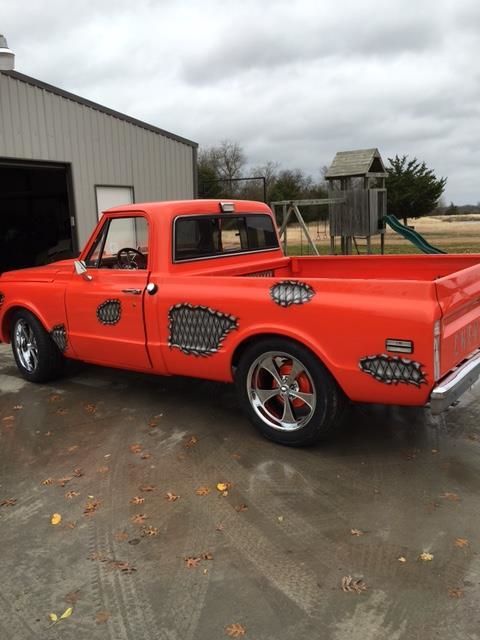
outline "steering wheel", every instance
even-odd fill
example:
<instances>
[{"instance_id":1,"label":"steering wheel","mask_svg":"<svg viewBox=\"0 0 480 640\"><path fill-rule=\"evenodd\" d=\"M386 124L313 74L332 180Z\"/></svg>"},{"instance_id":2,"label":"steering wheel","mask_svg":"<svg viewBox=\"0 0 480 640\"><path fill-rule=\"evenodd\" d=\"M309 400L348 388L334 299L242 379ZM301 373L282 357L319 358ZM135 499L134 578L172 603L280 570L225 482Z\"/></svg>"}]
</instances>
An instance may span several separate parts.
<instances>
[{"instance_id":1,"label":"steering wheel","mask_svg":"<svg viewBox=\"0 0 480 640\"><path fill-rule=\"evenodd\" d=\"M120 268L125 269L135 269L144 268L146 265L146 257L138 250L134 248L128 247L124 247L117 252L117 260ZM140 266L137 261L140 257Z\"/></svg>"}]
</instances>

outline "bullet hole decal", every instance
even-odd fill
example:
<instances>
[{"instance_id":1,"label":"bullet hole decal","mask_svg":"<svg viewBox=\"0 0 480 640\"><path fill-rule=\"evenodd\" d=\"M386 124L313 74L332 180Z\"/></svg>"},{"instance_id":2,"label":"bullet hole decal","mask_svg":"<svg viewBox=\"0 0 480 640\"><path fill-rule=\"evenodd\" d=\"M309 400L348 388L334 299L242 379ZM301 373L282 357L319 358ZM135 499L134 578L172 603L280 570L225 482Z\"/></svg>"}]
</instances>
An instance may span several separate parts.
<instances>
[{"instance_id":1,"label":"bullet hole decal","mask_svg":"<svg viewBox=\"0 0 480 640\"><path fill-rule=\"evenodd\" d=\"M68 345L68 341L66 329L62 323L58 325L54 326L50 333L53 340L56 344L59 349L62 353L66 351Z\"/></svg>"},{"instance_id":2,"label":"bullet hole decal","mask_svg":"<svg viewBox=\"0 0 480 640\"><path fill-rule=\"evenodd\" d=\"M204 356L210 356L218 351L229 332L238 329L238 319L231 315L220 312L205 306L183 303L171 307L169 311L169 347L177 348L187 355Z\"/></svg>"},{"instance_id":3,"label":"bullet hole decal","mask_svg":"<svg viewBox=\"0 0 480 640\"><path fill-rule=\"evenodd\" d=\"M398 357L394 357L381 354L382 355L369 356L362 358L359 362L359 366L362 371L370 375L380 382L387 384L400 384L398 383L410 384L418 387L422 384L426 384L426 377L422 367L421 363Z\"/></svg>"},{"instance_id":4,"label":"bullet hole decal","mask_svg":"<svg viewBox=\"0 0 480 640\"><path fill-rule=\"evenodd\" d=\"M96 313L99 322L105 325L114 325L118 323L121 318L121 304L120 300L116 299L109 299L104 302L98 306Z\"/></svg>"},{"instance_id":5,"label":"bullet hole decal","mask_svg":"<svg viewBox=\"0 0 480 640\"><path fill-rule=\"evenodd\" d=\"M275 303L283 307L288 307L292 305L299 305L308 303L315 294L315 291L308 284L297 281L289 280L285 280L273 285L270 290L271 296Z\"/></svg>"}]
</instances>

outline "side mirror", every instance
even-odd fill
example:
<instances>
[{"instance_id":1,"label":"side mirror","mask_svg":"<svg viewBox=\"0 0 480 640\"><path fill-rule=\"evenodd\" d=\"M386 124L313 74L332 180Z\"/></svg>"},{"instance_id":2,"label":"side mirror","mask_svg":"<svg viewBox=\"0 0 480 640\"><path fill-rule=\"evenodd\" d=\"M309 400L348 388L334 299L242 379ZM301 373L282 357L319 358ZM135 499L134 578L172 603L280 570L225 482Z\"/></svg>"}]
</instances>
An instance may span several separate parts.
<instances>
[{"instance_id":1,"label":"side mirror","mask_svg":"<svg viewBox=\"0 0 480 640\"><path fill-rule=\"evenodd\" d=\"M85 280L93 280L92 276L87 273L87 267L84 261L76 260L74 263L75 273L84 277Z\"/></svg>"}]
</instances>

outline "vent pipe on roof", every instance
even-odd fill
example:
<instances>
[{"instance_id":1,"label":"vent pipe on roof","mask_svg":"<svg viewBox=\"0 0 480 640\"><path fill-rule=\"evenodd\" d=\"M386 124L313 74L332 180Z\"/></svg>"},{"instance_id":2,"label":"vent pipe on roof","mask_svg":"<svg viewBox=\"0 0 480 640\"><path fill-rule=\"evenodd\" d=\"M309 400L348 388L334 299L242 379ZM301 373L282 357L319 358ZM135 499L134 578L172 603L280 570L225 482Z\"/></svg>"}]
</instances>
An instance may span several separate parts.
<instances>
[{"instance_id":1,"label":"vent pipe on roof","mask_svg":"<svg viewBox=\"0 0 480 640\"><path fill-rule=\"evenodd\" d=\"M9 48L5 37L0 34L0 71L10 70L14 70L14 62L15 56L13 52Z\"/></svg>"}]
</instances>

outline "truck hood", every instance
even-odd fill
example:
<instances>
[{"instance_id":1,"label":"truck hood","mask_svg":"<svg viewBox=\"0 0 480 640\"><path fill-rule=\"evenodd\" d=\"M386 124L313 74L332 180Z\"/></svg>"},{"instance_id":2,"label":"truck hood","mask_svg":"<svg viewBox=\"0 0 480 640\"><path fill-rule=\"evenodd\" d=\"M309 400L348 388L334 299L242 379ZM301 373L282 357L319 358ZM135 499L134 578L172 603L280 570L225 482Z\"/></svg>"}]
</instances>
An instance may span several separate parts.
<instances>
[{"instance_id":1,"label":"truck hood","mask_svg":"<svg viewBox=\"0 0 480 640\"><path fill-rule=\"evenodd\" d=\"M30 282L46 282L53 281L57 273L61 271L64 272L69 270L73 270L74 259L60 261L46 265L10 271L2 273L0 276L1 281Z\"/></svg>"}]
</instances>

